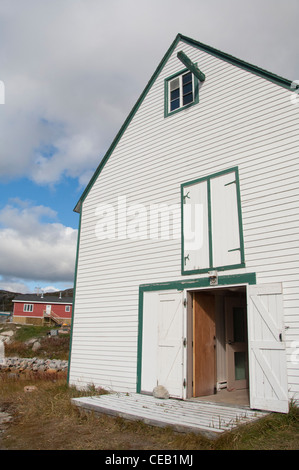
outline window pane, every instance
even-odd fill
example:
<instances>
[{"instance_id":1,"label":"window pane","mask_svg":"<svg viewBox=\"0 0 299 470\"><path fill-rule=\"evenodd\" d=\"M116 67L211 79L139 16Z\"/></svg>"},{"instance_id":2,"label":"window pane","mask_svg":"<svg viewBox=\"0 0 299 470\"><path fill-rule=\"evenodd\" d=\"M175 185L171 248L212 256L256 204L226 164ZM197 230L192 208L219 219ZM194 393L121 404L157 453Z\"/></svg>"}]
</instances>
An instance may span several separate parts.
<instances>
[{"instance_id":1,"label":"window pane","mask_svg":"<svg viewBox=\"0 0 299 470\"><path fill-rule=\"evenodd\" d=\"M242 380L246 379L246 357L245 352L236 352L234 353L235 367L235 380Z\"/></svg>"},{"instance_id":2,"label":"window pane","mask_svg":"<svg viewBox=\"0 0 299 470\"><path fill-rule=\"evenodd\" d=\"M185 85L187 83L192 82L192 76L191 72L189 73L188 73L184 75L183 76L183 85Z\"/></svg>"},{"instance_id":3,"label":"window pane","mask_svg":"<svg viewBox=\"0 0 299 470\"><path fill-rule=\"evenodd\" d=\"M193 94L191 93L186 95L183 98L183 105L185 105L191 103L193 100Z\"/></svg>"},{"instance_id":4,"label":"window pane","mask_svg":"<svg viewBox=\"0 0 299 470\"><path fill-rule=\"evenodd\" d=\"M170 94L171 101L175 99L179 98L179 89L175 89L177 90L171 91L171 96Z\"/></svg>"},{"instance_id":5,"label":"window pane","mask_svg":"<svg viewBox=\"0 0 299 470\"><path fill-rule=\"evenodd\" d=\"M173 80L170 83L170 91L172 91L178 88L179 88L179 78L177 78Z\"/></svg>"},{"instance_id":6,"label":"window pane","mask_svg":"<svg viewBox=\"0 0 299 470\"><path fill-rule=\"evenodd\" d=\"M185 95L192 92L192 83L190 83L183 86L183 95Z\"/></svg>"},{"instance_id":7,"label":"window pane","mask_svg":"<svg viewBox=\"0 0 299 470\"><path fill-rule=\"evenodd\" d=\"M179 99L175 99L177 100L172 101L170 105L170 110L172 111L178 108L179 108Z\"/></svg>"}]
</instances>

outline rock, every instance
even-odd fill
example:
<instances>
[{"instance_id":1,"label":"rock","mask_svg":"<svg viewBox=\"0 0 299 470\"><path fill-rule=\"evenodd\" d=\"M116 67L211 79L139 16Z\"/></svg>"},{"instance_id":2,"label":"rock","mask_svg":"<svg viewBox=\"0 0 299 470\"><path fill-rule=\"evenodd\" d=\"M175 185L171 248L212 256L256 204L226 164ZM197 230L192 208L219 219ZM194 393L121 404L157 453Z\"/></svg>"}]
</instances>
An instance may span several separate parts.
<instances>
[{"instance_id":1,"label":"rock","mask_svg":"<svg viewBox=\"0 0 299 470\"><path fill-rule=\"evenodd\" d=\"M6 331L2 331L1 334L3 336L10 337L14 335L14 331L10 330Z\"/></svg>"},{"instance_id":2,"label":"rock","mask_svg":"<svg viewBox=\"0 0 299 470\"><path fill-rule=\"evenodd\" d=\"M0 342L2 342L6 344L8 344L12 343L12 341L11 337L7 336L5 336L1 334L0 337Z\"/></svg>"},{"instance_id":3,"label":"rock","mask_svg":"<svg viewBox=\"0 0 299 470\"><path fill-rule=\"evenodd\" d=\"M50 375L51 374L56 374L57 373L57 369L55 369L49 368L51 369L47 369L46 373Z\"/></svg>"},{"instance_id":4,"label":"rock","mask_svg":"<svg viewBox=\"0 0 299 470\"><path fill-rule=\"evenodd\" d=\"M39 340L36 338L32 338L30 339L26 341L25 340L25 345L28 346L32 345L33 344L37 341Z\"/></svg>"},{"instance_id":5,"label":"rock","mask_svg":"<svg viewBox=\"0 0 299 470\"><path fill-rule=\"evenodd\" d=\"M0 364L4 364L3 365L6 363L5 358L5 353L4 344L1 340L0 343Z\"/></svg>"},{"instance_id":6,"label":"rock","mask_svg":"<svg viewBox=\"0 0 299 470\"><path fill-rule=\"evenodd\" d=\"M37 341L33 343L32 350L35 351L36 351L41 348L41 345L39 341Z\"/></svg>"},{"instance_id":7,"label":"rock","mask_svg":"<svg viewBox=\"0 0 299 470\"><path fill-rule=\"evenodd\" d=\"M164 399L168 399L169 397L169 393L167 389L163 386L159 385L153 389L153 396L156 398Z\"/></svg>"},{"instance_id":8,"label":"rock","mask_svg":"<svg viewBox=\"0 0 299 470\"><path fill-rule=\"evenodd\" d=\"M25 386L24 389L25 392L32 392L37 390L37 387L35 386Z\"/></svg>"},{"instance_id":9,"label":"rock","mask_svg":"<svg viewBox=\"0 0 299 470\"><path fill-rule=\"evenodd\" d=\"M12 417L7 413L3 411L0 411L0 425L8 423L12 420Z\"/></svg>"},{"instance_id":10,"label":"rock","mask_svg":"<svg viewBox=\"0 0 299 470\"><path fill-rule=\"evenodd\" d=\"M24 358L10 357L5 359L5 363L0 363L0 369L4 370L19 371L36 371L45 372L49 370L49 374L58 372L63 371L67 371L68 367L68 361L66 360L51 359L29 358Z\"/></svg>"}]
</instances>

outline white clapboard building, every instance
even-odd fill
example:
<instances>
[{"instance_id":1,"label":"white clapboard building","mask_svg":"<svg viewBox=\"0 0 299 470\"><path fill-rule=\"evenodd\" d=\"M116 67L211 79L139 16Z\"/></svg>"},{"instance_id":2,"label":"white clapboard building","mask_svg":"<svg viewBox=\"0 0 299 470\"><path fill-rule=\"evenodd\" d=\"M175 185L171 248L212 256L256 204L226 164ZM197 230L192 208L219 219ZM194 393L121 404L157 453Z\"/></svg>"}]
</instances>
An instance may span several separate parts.
<instances>
[{"instance_id":1,"label":"white clapboard building","mask_svg":"<svg viewBox=\"0 0 299 470\"><path fill-rule=\"evenodd\" d=\"M69 383L84 388L91 384L108 390L151 394L157 385L163 385L172 397L182 399L216 395L223 391L248 390L251 408L287 412L291 401L299 398L299 95L293 82L179 34L170 47L111 145L74 209L80 214L69 376Z\"/></svg>"}]
</instances>

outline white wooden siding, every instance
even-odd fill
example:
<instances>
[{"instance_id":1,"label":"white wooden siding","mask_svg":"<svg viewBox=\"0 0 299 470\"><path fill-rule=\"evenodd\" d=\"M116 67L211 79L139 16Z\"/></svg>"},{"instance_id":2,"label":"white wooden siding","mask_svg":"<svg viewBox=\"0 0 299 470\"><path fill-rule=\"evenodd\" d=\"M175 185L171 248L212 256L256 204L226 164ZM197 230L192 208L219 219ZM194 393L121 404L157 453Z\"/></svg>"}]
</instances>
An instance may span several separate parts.
<instances>
[{"instance_id":1,"label":"white wooden siding","mask_svg":"<svg viewBox=\"0 0 299 470\"><path fill-rule=\"evenodd\" d=\"M246 268L225 272L225 274L257 272L257 283L282 282L284 301L290 397L299 392L299 366L291 362L293 341L298 338L299 320L299 236L298 182L299 174L299 106L291 105L290 92L272 83L183 43L179 43L144 100L90 191L83 205L76 291L70 382L85 386L89 383L117 390L136 391L136 366L138 322L138 288L139 284L169 281L194 277L181 275L181 240L107 240L100 242L95 235L96 218L95 210L100 203L108 203L117 208L118 196L126 196L128 205L161 203L180 204L180 184L237 166L239 170L244 236ZM207 76L199 91L199 104L164 119L164 79L183 68L176 55L179 50L184 51ZM180 218L175 223L180 227Z\"/></svg>"}]
</instances>

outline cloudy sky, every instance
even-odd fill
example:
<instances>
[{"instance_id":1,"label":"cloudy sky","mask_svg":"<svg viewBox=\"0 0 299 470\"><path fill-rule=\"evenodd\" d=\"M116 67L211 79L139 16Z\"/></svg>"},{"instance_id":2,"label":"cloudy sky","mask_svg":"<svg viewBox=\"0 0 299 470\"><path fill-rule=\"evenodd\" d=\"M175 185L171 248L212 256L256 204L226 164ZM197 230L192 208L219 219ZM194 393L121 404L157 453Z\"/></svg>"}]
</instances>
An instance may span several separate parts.
<instances>
[{"instance_id":1,"label":"cloudy sky","mask_svg":"<svg viewBox=\"0 0 299 470\"><path fill-rule=\"evenodd\" d=\"M299 0L293 0L159 0L0 0L0 82L5 88L5 103L0 105L0 288L22 292L33 292L37 286L45 290L66 288L73 285L77 232L79 217L73 210L84 188L150 77L177 34L183 34L268 70L291 80L299 80L298 38Z\"/></svg>"}]
</instances>

